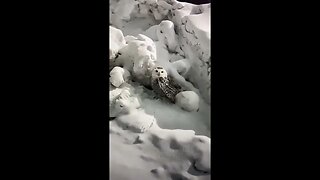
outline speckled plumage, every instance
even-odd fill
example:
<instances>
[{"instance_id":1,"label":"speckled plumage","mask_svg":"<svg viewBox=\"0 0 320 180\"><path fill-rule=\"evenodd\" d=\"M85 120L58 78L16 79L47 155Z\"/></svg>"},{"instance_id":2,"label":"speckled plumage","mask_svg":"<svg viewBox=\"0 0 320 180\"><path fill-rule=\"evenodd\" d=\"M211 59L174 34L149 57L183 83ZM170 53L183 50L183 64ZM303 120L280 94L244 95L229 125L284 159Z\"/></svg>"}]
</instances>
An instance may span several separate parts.
<instances>
[{"instance_id":1,"label":"speckled plumage","mask_svg":"<svg viewBox=\"0 0 320 180\"><path fill-rule=\"evenodd\" d=\"M175 101L175 97L180 91L181 93L181 88L179 85L175 84L173 80L172 79L168 77L166 72L163 68L159 67L158 67L153 70L151 84L152 88L157 95L168 98L170 101L174 103Z\"/></svg>"}]
</instances>

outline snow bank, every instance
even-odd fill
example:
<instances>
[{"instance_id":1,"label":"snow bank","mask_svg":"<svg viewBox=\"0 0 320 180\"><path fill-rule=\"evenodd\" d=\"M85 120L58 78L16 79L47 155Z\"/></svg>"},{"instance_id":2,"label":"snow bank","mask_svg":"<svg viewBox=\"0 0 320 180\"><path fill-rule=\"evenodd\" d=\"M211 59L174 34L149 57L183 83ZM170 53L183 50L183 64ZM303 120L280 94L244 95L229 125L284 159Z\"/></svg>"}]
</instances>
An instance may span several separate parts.
<instances>
[{"instance_id":1,"label":"snow bank","mask_svg":"<svg viewBox=\"0 0 320 180\"><path fill-rule=\"evenodd\" d=\"M190 130L168 130L162 129L156 126L151 128L149 131L142 134L137 132L127 131L121 127L115 122L110 122L110 160L111 166L110 176L112 180L118 180L146 179L151 180L166 179L187 179L210 180L209 170L210 172L210 138L203 136L195 135L195 132Z\"/></svg>"},{"instance_id":2,"label":"snow bank","mask_svg":"<svg viewBox=\"0 0 320 180\"><path fill-rule=\"evenodd\" d=\"M211 40L210 33L210 4L199 5L195 5L187 3L180 3L174 7L172 13L172 20L175 24L177 33L179 34L179 38L181 45L182 50L186 53L185 56L191 60L192 67L191 65L189 80L199 89L202 96L209 104L210 102L210 89L211 85L210 81L211 71L211 64L210 41Z\"/></svg>"},{"instance_id":3,"label":"snow bank","mask_svg":"<svg viewBox=\"0 0 320 180\"><path fill-rule=\"evenodd\" d=\"M157 179L175 179L180 178L184 179L205 180L210 179L210 138L206 137L210 135L208 125L204 125L202 121L208 120L209 108L204 102L200 102L200 108L199 112L186 112L176 105L155 99L153 99L155 93L136 83L130 81L124 83L119 87L110 87L110 116L117 118L110 122L110 165L111 169L110 174L112 180L124 180L141 179L146 179L150 180ZM204 136L195 135L198 134L204 134Z\"/></svg>"},{"instance_id":4,"label":"snow bank","mask_svg":"<svg viewBox=\"0 0 320 180\"><path fill-rule=\"evenodd\" d=\"M210 4L198 5L179 2L175 0L110 0L110 54L109 58L110 66L110 97L109 101L110 117L116 118L110 122L110 165L111 180L154 179L179 179L206 180L210 179L210 89L211 57L210 50ZM148 89L153 68L159 65L163 67L171 78L182 87L183 91L176 96L176 104L171 103L157 99L153 91Z\"/></svg>"}]
</instances>

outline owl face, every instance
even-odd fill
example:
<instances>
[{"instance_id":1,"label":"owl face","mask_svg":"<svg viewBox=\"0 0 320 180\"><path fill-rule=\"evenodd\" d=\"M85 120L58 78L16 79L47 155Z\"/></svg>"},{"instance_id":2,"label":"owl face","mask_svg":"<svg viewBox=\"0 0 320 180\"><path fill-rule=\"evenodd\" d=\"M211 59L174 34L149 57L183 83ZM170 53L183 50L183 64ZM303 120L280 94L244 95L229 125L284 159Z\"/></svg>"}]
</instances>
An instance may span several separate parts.
<instances>
[{"instance_id":1,"label":"owl face","mask_svg":"<svg viewBox=\"0 0 320 180\"><path fill-rule=\"evenodd\" d=\"M155 68L152 72L152 78L155 79L156 79L160 77L167 78L167 74L166 70L159 66Z\"/></svg>"}]
</instances>

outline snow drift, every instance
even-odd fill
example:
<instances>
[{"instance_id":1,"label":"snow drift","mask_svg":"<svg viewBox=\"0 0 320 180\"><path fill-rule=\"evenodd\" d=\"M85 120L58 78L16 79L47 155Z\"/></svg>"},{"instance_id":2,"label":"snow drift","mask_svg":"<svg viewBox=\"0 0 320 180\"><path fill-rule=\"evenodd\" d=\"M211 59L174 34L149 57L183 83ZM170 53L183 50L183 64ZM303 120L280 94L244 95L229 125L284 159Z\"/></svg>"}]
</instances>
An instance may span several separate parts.
<instances>
[{"instance_id":1,"label":"snow drift","mask_svg":"<svg viewBox=\"0 0 320 180\"><path fill-rule=\"evenodd\" d=\"M198 5L179 2L175 0L110 0L110 47L109 51L110 75L110 97L109 102L110 116L115 118L110 124L110 154L111 180L147 179L193 179L201 180L210 179L210 81L211 65L210 42L210 4ZM184 90L176 96L176 103L174 104L158 99L150 87L151 70L160 64L168 73Z\"/></svg>"}]
</instances>

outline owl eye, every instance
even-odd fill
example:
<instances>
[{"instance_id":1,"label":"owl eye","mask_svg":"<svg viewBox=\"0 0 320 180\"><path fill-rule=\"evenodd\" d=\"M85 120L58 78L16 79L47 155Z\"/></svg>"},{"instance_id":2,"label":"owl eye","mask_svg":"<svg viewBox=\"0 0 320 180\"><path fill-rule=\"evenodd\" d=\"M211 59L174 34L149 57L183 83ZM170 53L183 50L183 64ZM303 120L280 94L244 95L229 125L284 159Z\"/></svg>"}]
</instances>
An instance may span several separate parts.
<instances>
[{"instance_id":1,"label":"owl eye","mask_svg":"<svg viewBox=\"0 0 320 180\"><path fill-rule=\"evenodd\" d=\"M158 72L158 70L155 70L155 72Z\"/></svg>"},{"instance_id":2,"label":"owl eye","mask_svg":"<svg viewBox=\"0 0 320 180\"><path fill-rule=\"evenodd\" d=\"M164 71L161 71L162 74Z\"/></svg>"}]
</instances>

